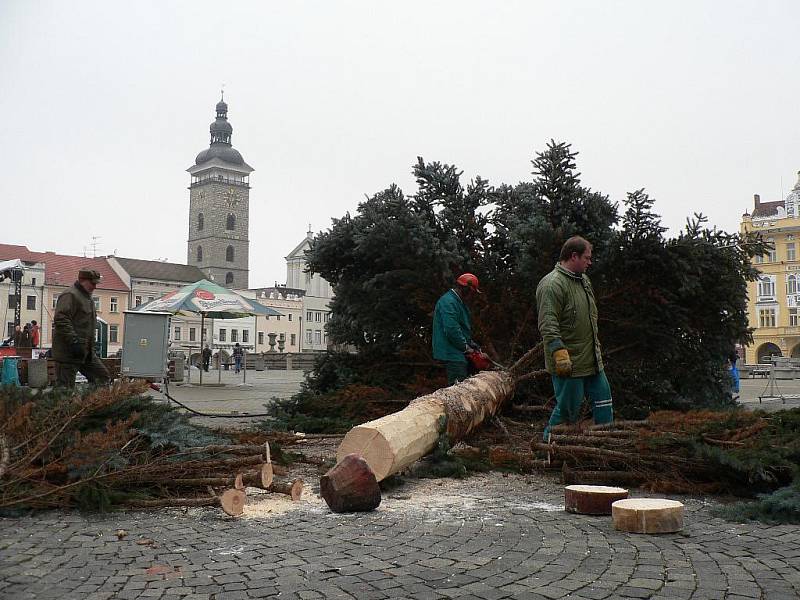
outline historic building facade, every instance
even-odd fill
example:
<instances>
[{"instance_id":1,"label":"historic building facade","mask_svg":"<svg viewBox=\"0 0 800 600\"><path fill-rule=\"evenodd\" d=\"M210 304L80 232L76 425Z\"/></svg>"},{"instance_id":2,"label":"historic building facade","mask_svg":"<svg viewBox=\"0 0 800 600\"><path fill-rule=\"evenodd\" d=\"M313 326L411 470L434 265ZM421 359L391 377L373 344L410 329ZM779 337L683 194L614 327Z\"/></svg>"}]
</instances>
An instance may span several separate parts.
<instances>
[{"instance_id":1,"label":"historic building facade","mask_svg":"<svg viewBox=\"0 0 800 600\"><path fill-rule=\"evenodd\" d=\"M774 247L766 255L755 257L754 262L761 274L756 282L748 282L748 317L750 326L754 329L753 344L745 348L745 362L750 364L767 362L770 356L788 356L800 358L800 213L800 171L797 183L783 201L761 202L759 195L754 195L754 212L743 214L741 232L758 231Z\"/></svg>"},{"instance_id":2,"label":"historic building facade","mask_svg":"<svg viewBox=\"0 0 800 600\"><path fill-rule=\"evenodd\" d=\"M205 273L208 279L230 288L246 289L249 284L249 174L254 171L244 160L239 152L232 147L232 127L227 119L228 106L222 99L216 106L216 118L210 127L210 147L198 154L194 165L187 169L191 176L187 264L195 266Z\"/></svg>"},{"instance_id":3,"label":"historic building facade","mask_svg":"<svg viewBox=\"0 0 800 600\"><path fill-rule=\"evenodd\" d=\"M305 253L310 247L314 234L309 230L304 240L299 244L286 256L287 268L287 288L294 288L304 290L303 301L303 309L300 324L303 351L320 351L328 349L328 338L326 326L330 317L330 301L334 297L330 283L319 275L305 272L306 264Z\"/></svg>"}]
</instances>

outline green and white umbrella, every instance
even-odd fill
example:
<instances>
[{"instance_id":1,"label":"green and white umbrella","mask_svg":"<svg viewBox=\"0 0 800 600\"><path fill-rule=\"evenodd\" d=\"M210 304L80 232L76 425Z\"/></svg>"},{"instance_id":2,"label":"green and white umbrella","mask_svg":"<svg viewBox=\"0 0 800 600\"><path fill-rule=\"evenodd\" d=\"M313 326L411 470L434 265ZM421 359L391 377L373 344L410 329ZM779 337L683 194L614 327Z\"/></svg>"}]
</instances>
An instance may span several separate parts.
<instances>
[{"instance_id":1,"label":"green and white umbrella","mask_svg":"<svg viewBox=\"0 0 800 600\"><path fill-rule=\"evenodd\" d=\"M182 316L201 315L201 350L205 341L204 330L204 318L221 319L233 319L251 316L283 316L280 312L245 297L210 281L204 279L179 289L132 310L144 312L164 312ZM200 373L200 384L203 378L201 368Z\"/></svg>"},{"instance_id":2,"label":"green and white umbrella","mask_svg":"<svg viewBox=\"0 0 800 600\"><path fill-rule=\"evenodd\" d=\"M283 314L251 299L246 298L229 289L223 287L210 281L204 279L197 282L190 284L139 307L133 310L148 312L167 312L172 314L186 316L199 314L203 317L219 319L231 319L252 316L278 316Z\"/></svg>"}]
</instances>

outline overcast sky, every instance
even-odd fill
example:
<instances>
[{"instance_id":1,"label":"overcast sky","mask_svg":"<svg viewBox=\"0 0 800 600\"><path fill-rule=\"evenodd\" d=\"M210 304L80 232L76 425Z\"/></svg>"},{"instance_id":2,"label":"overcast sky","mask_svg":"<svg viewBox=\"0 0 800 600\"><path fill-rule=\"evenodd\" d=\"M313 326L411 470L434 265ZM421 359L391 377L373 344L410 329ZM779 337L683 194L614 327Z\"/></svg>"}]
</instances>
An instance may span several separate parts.
<instances>
[{"instance_id":1,"label":"overcast sky","mask_svg":"<svg viewBox=\"0 0 800 600\"><path fill-rule=\"evenodd\" d=\"M98 235L98 253L185 262L188 224L188 168L208 143L208 131L223 82L235 146L251 166L250 286L285 282L285 255L303 238L309 223L315 232L330 227L330 219L354 211L362 199L396 181L408 194L416 191L409 171L417 156L459 165L466 180L478 174L496 184L530 179L531 157L551 139L573 143L584 184L620 200L626 192L645 186L667 225L675 231L693 211L702 211L719 227L734 231L756 192L765 200L777 200L794 185L800 165L800 40L800 1L543 2L297 2L110 2L0 0L0 114L3 120L0 149L1 242L27 245L31 250L81 254Z\"/></svg>"}]
</instances>

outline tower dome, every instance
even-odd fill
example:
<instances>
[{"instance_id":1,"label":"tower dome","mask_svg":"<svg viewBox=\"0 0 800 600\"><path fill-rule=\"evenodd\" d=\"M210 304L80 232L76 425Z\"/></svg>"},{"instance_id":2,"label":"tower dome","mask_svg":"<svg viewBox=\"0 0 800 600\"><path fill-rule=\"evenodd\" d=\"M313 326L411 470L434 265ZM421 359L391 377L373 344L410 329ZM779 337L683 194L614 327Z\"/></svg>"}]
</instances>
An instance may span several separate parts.
<instances>
[{"instance_id":1,"label":"tower dome","mask_svg":"<svg viewBox=\"0 0 800 600\"><path fill-rule=\"evenodd\" d=\"M241 154L233 148L231 144L233 129L227 118L228 104L221 98L215 107L216 113L216 117L209 127L210 137L210 144L209 148L202 151L196 156L195 165L199 166L215 158L232 165L248 167L245 162Z\"/></svg>"}]
</instances>

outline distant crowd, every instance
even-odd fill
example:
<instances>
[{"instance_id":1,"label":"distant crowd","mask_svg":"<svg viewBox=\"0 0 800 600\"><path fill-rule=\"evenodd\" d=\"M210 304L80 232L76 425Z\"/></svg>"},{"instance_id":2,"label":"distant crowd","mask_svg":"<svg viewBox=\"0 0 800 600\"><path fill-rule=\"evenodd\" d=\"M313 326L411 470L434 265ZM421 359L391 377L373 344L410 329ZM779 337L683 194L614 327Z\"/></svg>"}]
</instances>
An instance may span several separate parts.
<instances>
[{"instance_id":1,"label":"distant crowd","mask_svg":"<svg viewBox=\"0 0 800 600\"><path fill-rule=\"evenodd\" d=\"M17 325L11 335L2 342L3 347L13 346L19 348L39 348L40 340L40 327L36 320L31 321L23 326Z\"/></svg>"}]
</instances>

